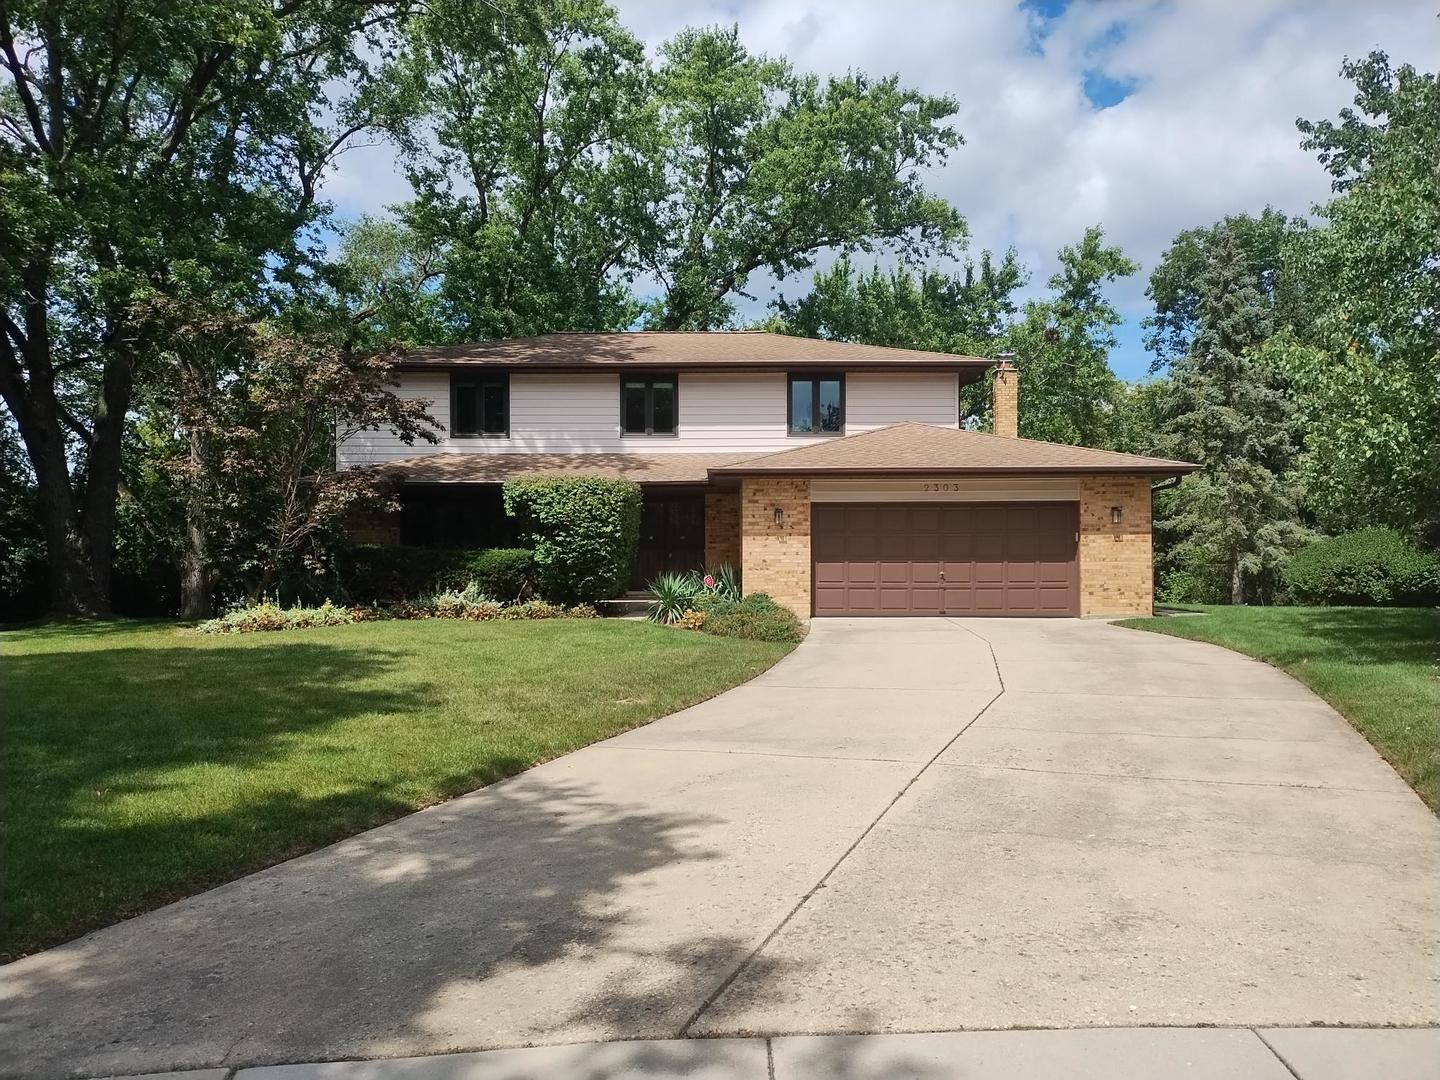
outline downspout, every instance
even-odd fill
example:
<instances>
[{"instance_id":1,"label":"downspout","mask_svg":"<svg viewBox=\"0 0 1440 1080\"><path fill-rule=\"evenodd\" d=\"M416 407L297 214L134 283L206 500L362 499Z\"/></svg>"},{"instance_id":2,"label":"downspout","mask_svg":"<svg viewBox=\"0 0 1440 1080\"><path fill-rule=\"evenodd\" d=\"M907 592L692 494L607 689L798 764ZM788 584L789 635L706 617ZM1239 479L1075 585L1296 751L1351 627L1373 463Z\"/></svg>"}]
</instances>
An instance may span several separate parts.
<instances>
[{"instance_id":1,"label":"downspout","mask_svg":"<svg viewBox=\"0 0 1440 1080\"><path fill-rule=\"evenodd\" d=\"M1152 495L1157 492L1170 489L1179 485L1182 479L1180 476L1173 476L1157 483L1153 483L1151 489Z\"/></svg>"}]
</instances>

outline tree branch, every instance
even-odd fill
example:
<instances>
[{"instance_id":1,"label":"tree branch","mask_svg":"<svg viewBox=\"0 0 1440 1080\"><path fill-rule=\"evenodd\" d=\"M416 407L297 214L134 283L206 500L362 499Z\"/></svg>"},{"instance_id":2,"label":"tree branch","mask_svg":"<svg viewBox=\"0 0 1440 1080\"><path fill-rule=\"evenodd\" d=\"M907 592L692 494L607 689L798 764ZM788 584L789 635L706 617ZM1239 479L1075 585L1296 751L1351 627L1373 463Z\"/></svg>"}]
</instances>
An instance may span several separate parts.
<instances>
[{"instance_id":1,"label":"tree branch","mask_svg":"<svg viewBox=\"0 0 1440 1080\"><path fill-rule=\"evenodd\" d=\"M4 0L0 0L0 49L3 53L5 66L11 73L17 93L38 146L47 154L52 154L52 147L37 103L31 91L31 85L34 81L28 69L16 53L8 8Z\"/></svg>"}]
</instances>

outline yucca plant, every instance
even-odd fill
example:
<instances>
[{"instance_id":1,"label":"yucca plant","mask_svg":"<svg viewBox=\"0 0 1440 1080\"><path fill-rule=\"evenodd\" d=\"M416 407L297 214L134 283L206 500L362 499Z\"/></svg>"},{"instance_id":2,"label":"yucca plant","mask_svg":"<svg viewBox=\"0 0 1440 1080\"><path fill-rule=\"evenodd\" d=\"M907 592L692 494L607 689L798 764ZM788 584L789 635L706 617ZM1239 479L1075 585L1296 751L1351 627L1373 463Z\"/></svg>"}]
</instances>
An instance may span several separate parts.
<instances>
[{"instance_id":1,"label":"yucca plant","mask_svg":"<svg viewBox=\"0 0 1440 1080\"><path fill-rule=\"evenodd\" d=\"M705 588L714 593L720 598L727 601L738 602L741 598L739 573L729 564L725 564L710 571L705 575L704 582Z\"/></svg>"},{"instance_id":2,"label":"yucca plant","mask_svg":"<svg viewBox=\"0 0 1440 1080\"><path fill-rule=\"evenodd\" d=\"M677 623L693 605L693 601L703 587L694 574L664 573L650 584L651 599L647 615L651 620L667 624Z\"/></svg>"}]
</instances>

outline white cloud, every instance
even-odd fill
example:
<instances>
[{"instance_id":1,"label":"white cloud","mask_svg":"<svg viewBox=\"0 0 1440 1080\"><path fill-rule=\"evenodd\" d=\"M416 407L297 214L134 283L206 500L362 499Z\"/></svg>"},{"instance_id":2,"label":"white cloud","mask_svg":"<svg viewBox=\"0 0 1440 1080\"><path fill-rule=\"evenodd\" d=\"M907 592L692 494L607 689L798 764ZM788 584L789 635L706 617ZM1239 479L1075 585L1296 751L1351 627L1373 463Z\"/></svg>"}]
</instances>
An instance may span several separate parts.
<instances>
[{"instance_id":1,"label":"white cloud","mask_svg":"<svg viewBox=\"0 0 1440 1080\"><path fill-rule=\"evenodd\" d=\"M967 216L975 249L1016 246L1039 287L1054 269L1054 252L1096 221L1146 269L1115 293L1133 324L1145 313L1144 278L1176 231L1240 211L1257 211L1267 205L1299 213L1328 196L1328 177L1298 145L1296 117L1332 117L1352 96L1337 70L1342 57L1384 47L1395 61L1431 67L1440 50L1440 20L1422 4L1343 0L1237 0L1179 4L1128 0L1073 3L1053 21L1009 3L945 4L912 0L741 0L732 4L693 0L617 0L622 21L652 48L686 25L737 24L748 47L788 57L801 71L899 73L905 82L929 92L953 94L961 103L955 122L967 141L929 181ZM367 150L344 159L329 189L344 210L378 209L406 193L384 154ZM1134 92L1112 108L1097 109L1084 96L1085 71L1135 82ZM1114 366L1133 376L1145 366L1132 327ZM804 282L786 282L786 291L799 292Z\"/></svg>"}]
</instances>

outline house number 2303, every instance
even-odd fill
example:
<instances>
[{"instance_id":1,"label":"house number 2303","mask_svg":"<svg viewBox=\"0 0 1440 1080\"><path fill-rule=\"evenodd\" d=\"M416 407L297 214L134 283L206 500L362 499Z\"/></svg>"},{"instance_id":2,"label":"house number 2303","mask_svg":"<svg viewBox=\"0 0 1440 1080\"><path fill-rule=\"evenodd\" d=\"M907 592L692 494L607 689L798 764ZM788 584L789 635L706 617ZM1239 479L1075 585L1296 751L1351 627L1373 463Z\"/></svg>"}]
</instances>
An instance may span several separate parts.
<instances>
[{"instance_id":1,"label":"house number 2303","mask_svg":"<svg viewBox=\"0 0 1440 1080\"><path fill-rule=\"evenodd\" d=\"M951 482L926 482L922 484L922 490L926 492L954 492L963 490L963 486L959 483Z\"/></svg>"}]
</instances>

